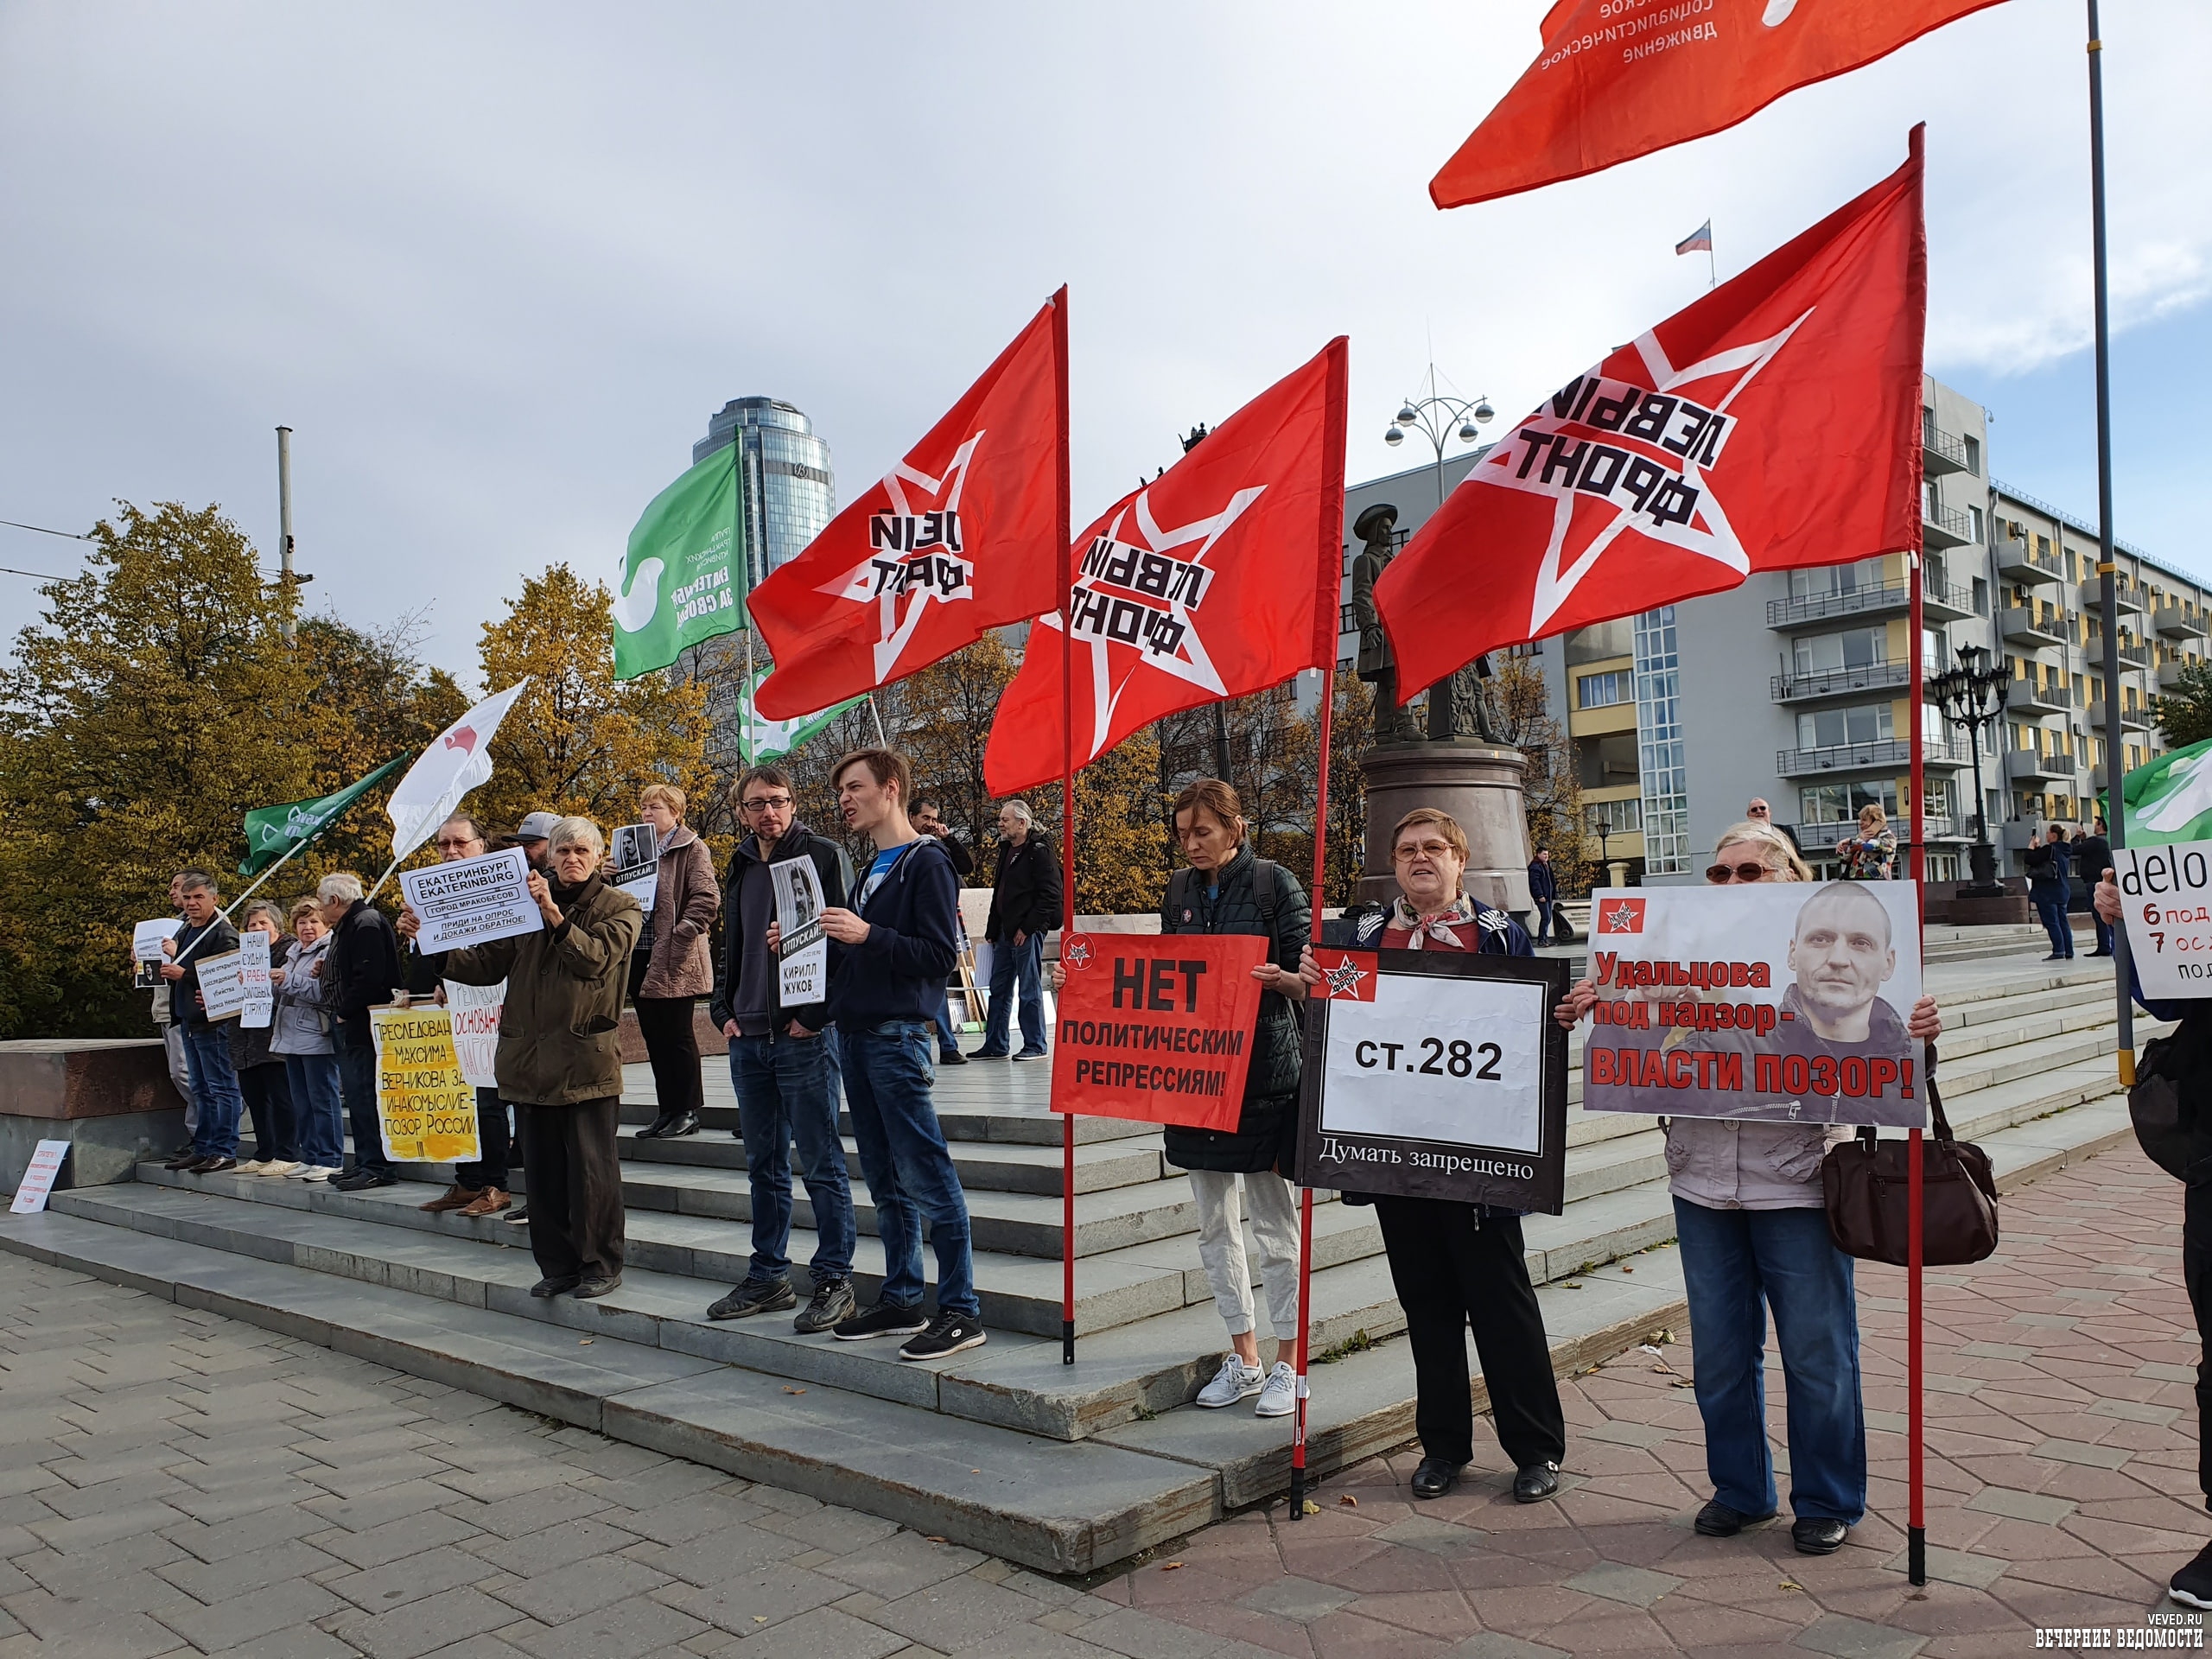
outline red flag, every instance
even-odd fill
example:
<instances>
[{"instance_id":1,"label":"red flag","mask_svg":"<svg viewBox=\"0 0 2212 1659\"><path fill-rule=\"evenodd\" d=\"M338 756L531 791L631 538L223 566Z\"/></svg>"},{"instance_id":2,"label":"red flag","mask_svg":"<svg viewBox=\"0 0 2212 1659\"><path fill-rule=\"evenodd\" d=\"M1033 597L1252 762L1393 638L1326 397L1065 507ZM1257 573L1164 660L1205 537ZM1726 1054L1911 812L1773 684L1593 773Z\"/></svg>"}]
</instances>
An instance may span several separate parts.
<instances>
[{"instance_id":1,"label":"red flag","mask_svg":"<svg viewBox=\"0 0 2212 1659\"><path fill-rule=\"evenodd\" d=\"M1067 368L1054 314L1067 300L1065 287L893 472L842 512L802 552L761 582L749 602L777 667L758 690L759 712L772 718L796 718L898 680L972 643L989 629L1035 616L1058 603L1058 482L1068 467L1063 392Z\"/></svg>"},{"instance_id":2,"label":"red flag","mask_svg":"<svg viewBox=\"0 0 2212 1659\"><path fill-rule=\"evenodd\" d=\"M1580 176L1738 124L1791 90L1859 67L1961 16L1996 3L1998 0L1560 0L1543 18L1539 56L1430 183L1430 196L1440 209L1466 205Z\"/></svg>"},{"instance_id":3,"label":"red flag","mask_svg":"<svg viewBox=\"0 0 2212 1659\"><path fill-rule=\"evenodd\" d=\"M1487 652L1740 584L1750 571L1844 562L1920 547L1922 348L1927 292L1919 128L1905 165L1874 188L1567 385L1487 451L1376 582L1375 600L1396 659L1402 699Z\"/></svg>"},{"instance_id":4,"label":"red flag","mask_svg":"<svg viewBox=\"0 0 2212 1659\"><path fill-rule=\"evenodd\" d=\"M1075 540L1074 765L1086 765L1141 727L1173 712L1260 690L1334 658L1338 632L1348 345L1340 336L1315 358L1227 418L1164 475L1122 499ZM1020 715L995 723L986 758L985 779L993 793L1004 796L1062 775L1062 617L1057 610L1031 630L1021 669L1001 705Z\"/></svg>"}]
</instances>

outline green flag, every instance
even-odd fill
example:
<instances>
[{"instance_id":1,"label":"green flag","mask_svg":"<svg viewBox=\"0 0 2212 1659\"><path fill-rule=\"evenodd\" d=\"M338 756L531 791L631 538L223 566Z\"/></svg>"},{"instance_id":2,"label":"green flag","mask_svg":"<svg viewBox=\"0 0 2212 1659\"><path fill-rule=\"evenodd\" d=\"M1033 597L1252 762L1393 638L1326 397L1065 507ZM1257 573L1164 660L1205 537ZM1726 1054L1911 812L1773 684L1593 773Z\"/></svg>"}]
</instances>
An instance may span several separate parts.
<instances>
[{"instance_id":1,"label":"green flag","mask_svg":"<svg viewBox=\"0 0 2212 1659\"><path fill-rule=\"evenodd\" d=\"M741 756L747 766L758 765L787 756L841 715L865 700L865 696L851 698L817 713L785 720L770 719L759 714L752 694L745 701L745 717L741 727L739 743ZM753 694L773 669L765 664L757 671L752 690Z\"/></svg>"},{"instance_id":2,"label":"green flag","mask_svg":"<svg viewBox=\"0 0 2212 1659\"><path fill-rule=\"evenodd\" d=\"M652 500L630 534L618 594L613 602L615 677L623 681L673 664L684 648L744 626L747 568L740 523L735 443L696 465Z\"/></svg>"},{"instance_id":3,"label":"green flag","mask_svg":"<svg viewBox=\"0 0 2212 1659\"><path fill-rule=\"evenodd\" d=\"M2152 845L2212 838L2212 739L2162 754L2123 776L2126 838L2130 846ZM2098 805L2103 810L2107 798L2101 792Z\"/></svg>"},{"instance_id":4,"label":"green flag","mask_svg":"<svg viewBox=\"0 0 2212 1659\"><path fill-rule=\"evenodd\" d=\"M374 770L372 773L332 795L251 810L244 817L248 851L238 869L240 875L253 875L300 844L315 837L376 785L407 764L410 757L404 755Z\"/></svg>"}]
</instances>

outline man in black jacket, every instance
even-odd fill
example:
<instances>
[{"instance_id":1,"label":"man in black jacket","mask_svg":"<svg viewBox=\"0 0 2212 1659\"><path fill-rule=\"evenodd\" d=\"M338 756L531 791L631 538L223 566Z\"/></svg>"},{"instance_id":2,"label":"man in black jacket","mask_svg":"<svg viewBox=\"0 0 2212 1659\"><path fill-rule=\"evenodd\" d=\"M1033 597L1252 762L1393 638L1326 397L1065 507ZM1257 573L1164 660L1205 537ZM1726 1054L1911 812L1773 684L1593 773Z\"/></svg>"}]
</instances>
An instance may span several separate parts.
<instances>
[{"instance_id":1,"label":"man in black jacket","mask_svg":"<svg viewBox=\"0 0 2212 1659\"><path fill-rule=\"evenodd\" d=\"M353 1192L395 1184L397 1178L383 1148L377 1102L377 1064L369 1008L391 1003L394 990L404 985L404 971L397 937L390 922L367 901L359 876L341 872L324 877L316 893L334 938L322 965L323 976L336 982L327 989L326 1004L334 1014L341 1091L354 1145L354 1168L330 1180L333 1190Z\"/></svg>"},{"instance_id":2,"label":"man in black jacket","mask_svg":"<svg viewBox=\"0 0 2212 1659\"><path fill-rule=\"evenodd\" d=\"M2114 954L2113 928L2094 907L2094 891L2104 871L2112 866L2113 859L2105 819L2097 817L2089 834L2078 833L2070 849L2073 856L2072 874L2075 879L2075 895L2089 894L2091 913L2095 925L2097 946L2089 955L2109 957Z\"/></svg>"},{"instance_id":3,"label":"man in black jacket","mask_svg":"<svg viewBox=\"0 0 2212 1659\"><path fill-rule=\"evenodd\" d=\"M984 1045L970 1058L990 1060L1007 1058L1010 1007L1018 982L1023 1048L1013 1057L1019 1060L1039 1059L1047 1055L1040 971L1043 935L1061 922L1063 894L1059 868L1048 837L1034 828L1030 809L1023 800L1007 801L1000 811L998 832L1002 842L985 932L994 949Z\"/></svg>"},{"instance_id":4,"label":"man in black jacket","mask_svg":"<svg viewBox=\"0 0 2212 1659\"><path fill-rule=\"evenodd\" d=\"M737 791L739 811L749 831L728 867L723 908L725 933L709 1013L729 1039L728 1058L751 1186L753 1246L747 1280L708 1310L714 1319L742 1318L796 1306L787 1252L792 1217L791 1145L796 1139L818 1238L810 1268L812 1299L793 1324L803 1334L828 1330L856 1310L850 1282L855 1227L849 1177L839 1135L840 1059L823 1001L788 1007L782 1001L778 958L767 948L766 935L777 915L770 865L802 856L812 861L827 906L844 906L849 886L845 856L836 843L816 835L796 817L792 778L780 766L754 766L741 775Z\"/></svg>"},{"instance_id":5,"label":"man in black jacket","mask_svg":"<svg viewBox=\"0 0 2212 1659\"><path fill-rule=\"evenodd\" d=\"M171 1160L168 1166L199 1174L236 1168L238 1127L244 1103L230 1054L227 1028L208 1019L199 977L201 963L238 950L240 936L219 912L219 896L211 878L194 869L177 879L185 923L165 945L169 957L159 971L170 986L172 1017L182 1030L196 1113L193 1147Z\"/></svg>"}]
</instances>

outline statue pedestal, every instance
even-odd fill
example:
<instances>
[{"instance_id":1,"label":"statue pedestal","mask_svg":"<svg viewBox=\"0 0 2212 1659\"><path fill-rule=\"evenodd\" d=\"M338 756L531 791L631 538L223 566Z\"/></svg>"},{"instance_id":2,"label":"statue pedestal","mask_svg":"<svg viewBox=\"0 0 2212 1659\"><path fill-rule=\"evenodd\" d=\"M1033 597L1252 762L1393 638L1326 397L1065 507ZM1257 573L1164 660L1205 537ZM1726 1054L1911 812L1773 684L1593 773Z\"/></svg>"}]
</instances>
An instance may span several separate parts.
<instances>
[{"instance_id":1,"label":"statue pedestal","mask_svg":"<svg viewBox=\"0 0 2212 1659\"><path fill-rule=\"evenodd\" d=\"M1526 758L1517 750L1465 740L1392 745L1371 749L1362 757L1367 818L1365 859L1357 895L1363 902L1389 902L1399 894L1391 857L1392 829L1404 814L1422 805L1441 809L1459 822L1467 836L1471 855L1462 883L1465 892L1493 906L1524 915L1534 910L1526 873L1531 857L1523 797Z\"/></svg>"}]
</instances>

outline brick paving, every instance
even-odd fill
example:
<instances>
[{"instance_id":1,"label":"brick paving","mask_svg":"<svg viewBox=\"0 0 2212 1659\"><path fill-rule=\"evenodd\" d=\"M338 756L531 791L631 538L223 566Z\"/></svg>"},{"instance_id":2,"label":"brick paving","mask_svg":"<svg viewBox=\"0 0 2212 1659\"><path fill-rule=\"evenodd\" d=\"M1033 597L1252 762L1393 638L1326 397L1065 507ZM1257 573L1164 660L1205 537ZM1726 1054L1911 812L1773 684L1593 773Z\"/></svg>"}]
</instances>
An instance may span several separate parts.
<instances>
[{"instance_id":1,"label":"brick paving","mask_svg":"<svg viewBox=\"0 0 2212 1659\"><path fill-rule=\"evenodd\" d=\"M1264 1654L1542 1659L1547 1655L1694 1651L1705 1659L1803 1651L1853 1659L2030 1653L2038 1625L2142 1627L2171 1571L2212 1533L2195 1484L2194 1329L2178 1281L2179 1191L2129 1147L2028 1186L2005 1202L2005 1243L1991 1262L1929 1275L1929 1522L1936 1582L1916 1592L1903 1576L1904 1479L1903 1274L1863 1268L1859 1282L1875 1511L1834 1558L1796 1557L1782 1523L1729 1541L1698 1539L1688 1522L1707 1493L1687 1340L1626 1354L1567 1384L1568 1478L1556 1503L1516 1506L1493 1445L1458 1493L1432 1504L1409 1500L1410 1452L1364 1463L1319 1490L1319 1512L1292 1523L1280 1504L1236 1517L1086 1587L1050 1580L861 1515L742 1482L275 1334L11 1256L0 1272L0 1655L126 1659L201 1653L385 1659L631 1659L637 1656L889 1659L955 1653L997 1659L1255 1659Z\"/></svg>"}]
</instances>

